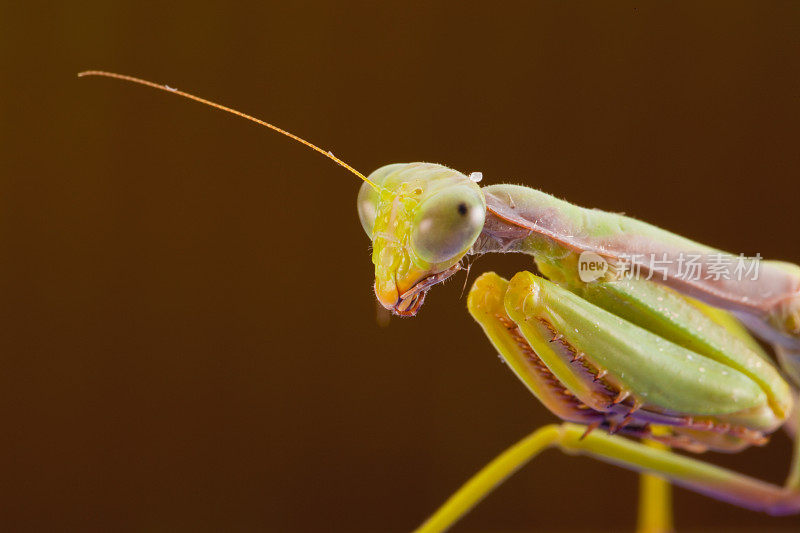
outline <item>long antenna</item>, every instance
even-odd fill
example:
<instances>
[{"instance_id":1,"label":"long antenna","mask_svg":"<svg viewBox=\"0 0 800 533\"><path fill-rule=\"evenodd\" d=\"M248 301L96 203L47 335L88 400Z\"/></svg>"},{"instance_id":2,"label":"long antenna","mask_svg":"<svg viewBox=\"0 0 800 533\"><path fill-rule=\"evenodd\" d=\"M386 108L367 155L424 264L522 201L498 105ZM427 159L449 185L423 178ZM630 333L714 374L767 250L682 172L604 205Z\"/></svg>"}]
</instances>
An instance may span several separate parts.
<instances>
[{"instance_id":1,"label":"long antenna","mask_svg":"<svg viewBox=\"0 0 800 533\"><path fill-rule=\"evenodd\" d=\"M90 70L78 73L77 77L92 76L99 76L117 79L142 85L172 93L238 116L267 127L304 145L316 151L332 160L352 173L377 190L377 185L345 162L333 155L330 151L326 151L311 143L293 134L274 125L239 111L180 90L171 87L167 85L162 85L131 76L105 71Z\"/></svg>"}]
</instances>

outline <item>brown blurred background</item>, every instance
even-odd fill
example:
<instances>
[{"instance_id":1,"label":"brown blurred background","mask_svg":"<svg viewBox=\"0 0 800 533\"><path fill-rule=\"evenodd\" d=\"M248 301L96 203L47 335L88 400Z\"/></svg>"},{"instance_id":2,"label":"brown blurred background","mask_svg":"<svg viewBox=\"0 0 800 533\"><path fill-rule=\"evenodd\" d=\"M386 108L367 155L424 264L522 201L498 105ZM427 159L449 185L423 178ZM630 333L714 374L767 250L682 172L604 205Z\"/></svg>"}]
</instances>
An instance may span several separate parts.
<instances>
[{"instance_id":1,"label":"brown blurred background","mask_svg":"<svg viewBox=\"0 0 800 533\"><path fill-rule=\"evenodd\" d=\"M1 468L0 529L7 531L405 531L417 525L473 472L528 431L554 420L501 363L465 310L461 278L432 292L418 318L377 326L368 241L354 210L359 181L318 154L247 122L156 91L105 79L76 79L76 71L98 67L136 75L198 93L274 122L327 148L366 173L387 162L431 161L482 174L488 184L513 180L584 205L622 211L724 249L799 262L800 6L792 2L566 4L558 2L470 7L463 3L280 2L218 3L198 1L177 6L149 2L0 3L0 352ZM455 531L631 531L635 521L635 474L552 450L516 475L462 522ZM682 531L798 530L800 518L770 518L677 490L677 525ZM789 461L789 440L780 432L767 447L732 456L708 455L707 459L780 483ZM521 257L484 257L472 269L510 274L529 264Z\"/></svg>"}]
</instances>

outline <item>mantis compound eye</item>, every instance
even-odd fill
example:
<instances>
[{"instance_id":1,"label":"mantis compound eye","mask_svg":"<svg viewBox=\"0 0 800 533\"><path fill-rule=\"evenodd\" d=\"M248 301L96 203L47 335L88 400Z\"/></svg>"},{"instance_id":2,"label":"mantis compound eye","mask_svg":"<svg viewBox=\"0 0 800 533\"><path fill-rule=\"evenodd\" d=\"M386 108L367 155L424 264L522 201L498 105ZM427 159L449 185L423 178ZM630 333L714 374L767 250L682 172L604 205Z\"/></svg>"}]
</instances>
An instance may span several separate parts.
<instances>
[{"instance_id":1,"label":"mantis compound eye","mask_svg":"<svg viewBox=\"0 0 800 533\"><path fill-rule=\"evenodd\" d=\"M411 237L411 244L418 257L430 263L442 263L466 252L475 241L483 228L486 211L479 192L470 187L461 185L443 190L420 204L415 215Z\"/></svg>"}]
</instances>

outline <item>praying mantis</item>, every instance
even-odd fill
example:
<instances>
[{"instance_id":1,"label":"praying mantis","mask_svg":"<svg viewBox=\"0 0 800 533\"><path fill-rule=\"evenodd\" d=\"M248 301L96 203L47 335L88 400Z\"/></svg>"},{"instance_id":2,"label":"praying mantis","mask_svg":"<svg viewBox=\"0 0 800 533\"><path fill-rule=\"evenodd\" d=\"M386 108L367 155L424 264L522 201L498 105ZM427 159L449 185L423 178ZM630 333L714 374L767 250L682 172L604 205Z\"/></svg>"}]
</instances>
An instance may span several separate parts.
<instances>
[{"instance_id":1,"label":"praying mantis","mask_svg":"<svg viewBox=\"0 0 800 533\"><path fill-rule=\"evenodd\" d=\"M797 389L800 385L800 265L727 254L624 215L580 207L528 187L504 184L481 186L479 173L468 174L434 163L387 164L366 176L329 152L267 122L185 92L137 78L101 71L89 71L78 74L111 77L170 92L262 124L323 154L363 180L356 200L360 221L371 242L377 301L397 316L416 316L429 290L461 270L465 257L497 253L519 253L531 256L536 267L505 279L490 271L477 277L468 293L467 308L492 345L530 392L563 422L538 429L501 454L466 483L417 529L422 533L447 530L500 483L543 450L553 447L570 454L582 454L641 473L638 529L643 532L671 531L670 483L738 506L775 515L800 513L800 436L795 435L794 453L784 486L767 483L673 451L694 453L709 450L731 452L766 443L769 435L797 416ZM774 347L777 365L753 336ZM721 265L732 266L733 272L722 272Z\"/></svg>"}]
</instances>

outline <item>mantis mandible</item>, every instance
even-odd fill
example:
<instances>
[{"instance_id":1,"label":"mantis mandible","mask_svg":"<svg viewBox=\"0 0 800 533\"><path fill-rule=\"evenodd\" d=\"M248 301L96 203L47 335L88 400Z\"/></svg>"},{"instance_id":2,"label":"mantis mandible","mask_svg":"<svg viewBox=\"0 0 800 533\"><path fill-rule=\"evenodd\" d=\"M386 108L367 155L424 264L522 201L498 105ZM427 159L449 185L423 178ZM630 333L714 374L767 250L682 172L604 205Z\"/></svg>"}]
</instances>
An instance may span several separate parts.
<instances>
[{"instance_id":1,"label":"mantis mandible","mask_svg":"<svg viewBox=\"0 0 800 533\"><path fill-rule=\"evenodd\" d=\"M646 532L671 530L669 482L747 509L778 515L800 512L800 437L795 436L794 454L784 486L773 485L672 451L738 451L752 445L761 445L793 415L800 381L800 266L777 261L764 261L727 254L623 215L579 207L531 188L514 185L478 186L479 177L431 163L390 164L365 176L334 155L272 124L182 91L129 76L89 70L79 74L112 77L171 92L256 122L317 150L362 179L357 205L362 226L372 243L376 296L380 303L396 315L416 316L428 291L460 270L465 256L512 252L532 256L537 272L521 271L508 280L490 272L477 277L468 294L468 310L514 373L549 410L565 422L538 429L492 461L462 487L417 530L426 532L447 530L503 480L544 449L555 447L641 472L639 529ZM736 278L719 275L719 262L733 263L758 275ZM773 346L779 365L775 365L751 334ZM693 277L686 274L686 256L693 257Z\"/></svg>"}]
</instances>

